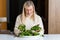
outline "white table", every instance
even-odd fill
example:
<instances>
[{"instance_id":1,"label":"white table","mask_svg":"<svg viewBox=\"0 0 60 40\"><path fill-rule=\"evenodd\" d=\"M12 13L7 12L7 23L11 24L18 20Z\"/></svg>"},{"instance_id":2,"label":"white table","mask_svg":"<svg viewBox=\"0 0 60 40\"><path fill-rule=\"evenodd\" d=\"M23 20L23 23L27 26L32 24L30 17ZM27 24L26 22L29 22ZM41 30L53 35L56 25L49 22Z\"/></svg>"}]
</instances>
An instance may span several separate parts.
<instances>
[{"instance_id":1,"label":"white table","mask_svg":"<svg viewBox=\"0 0 60 40\"><path fill-rule=\"evenodd\" d=\"M0 34L0 40L33 40L35 38L29 38L31 39L27 38L18 38L13 35L4 34ZM40 37L39 39L36 40L60 40L60 34L45 34L44 37Z\"/></svg>"}]
</instances>

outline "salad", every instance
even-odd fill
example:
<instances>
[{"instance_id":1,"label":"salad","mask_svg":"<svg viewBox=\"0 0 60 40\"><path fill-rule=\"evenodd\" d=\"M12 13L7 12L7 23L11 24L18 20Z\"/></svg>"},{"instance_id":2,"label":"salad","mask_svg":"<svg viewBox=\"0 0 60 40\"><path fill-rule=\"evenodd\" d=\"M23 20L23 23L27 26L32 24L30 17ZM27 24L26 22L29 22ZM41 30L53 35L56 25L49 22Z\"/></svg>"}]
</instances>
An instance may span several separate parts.
<instances>
[{"instance_id":1,"label":"salad","mask_svg":"<svg viewBox=\"0 0 60 40\"><path fill-rule=\"evenodd\" d=\"M41 29L42 28L38 26L40 25L37 25L33 26L30 30L26 30L26 26L24 24L20 24L22 25L19 25L18 29L21 31L18 36L20 37L25 36L35 36L39 35L39 33Z\"/></svg>"}]
</instances>

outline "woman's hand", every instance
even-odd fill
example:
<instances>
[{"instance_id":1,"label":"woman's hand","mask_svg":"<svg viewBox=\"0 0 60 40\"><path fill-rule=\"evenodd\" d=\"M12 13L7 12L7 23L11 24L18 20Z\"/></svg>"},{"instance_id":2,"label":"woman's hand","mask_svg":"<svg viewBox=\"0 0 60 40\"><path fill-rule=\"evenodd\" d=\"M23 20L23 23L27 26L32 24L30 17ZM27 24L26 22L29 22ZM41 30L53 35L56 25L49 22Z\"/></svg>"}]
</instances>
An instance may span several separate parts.
<instances>
[{"instance_id":1,"label":"woman's hand","mask_svg":"<svg viewBox=\"0 0 60 40\"><path fill-rule=\"evenodd\" d=\"M36 32L40 32L40 30L36 30Z\"/></svg>"},{"instance_id":2,"label":"woman's hand","mask_svg":"<svg viewBox=\"0 0 60 40\"><path fill-rule=\"evenodd\" d=\"M15 26L14 31L15 35L18 36L20 32L21 34L21 31L16 27Z\"/></svg>"}]
</instances>

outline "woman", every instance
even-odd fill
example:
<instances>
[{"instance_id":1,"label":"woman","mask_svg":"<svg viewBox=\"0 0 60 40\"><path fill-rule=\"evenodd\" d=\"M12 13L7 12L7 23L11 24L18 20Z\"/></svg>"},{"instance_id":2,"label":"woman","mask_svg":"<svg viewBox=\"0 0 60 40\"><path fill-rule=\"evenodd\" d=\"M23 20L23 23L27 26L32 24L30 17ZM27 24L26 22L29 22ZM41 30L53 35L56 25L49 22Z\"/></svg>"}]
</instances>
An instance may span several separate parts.
<instances>
[{"instance_id":1,"label":"woman","mask_svg":"<svg viewBox=\"0 0 60 40\"><path fill-rule=\"evenodd\" d=\"M32 26L39 24L39 25L42 29L40 32L41 36L42 35L44 34L44 30L42 20L40 16L36 14L35 7L32 1L26 1L24 4L22 14L18 15L16 21L14 31L14 32L17 36L20 32L18 28L19 25L21 24L25 24L26 26L27 31L28 30L31 29Z\"/></svg>"}]
</instances>

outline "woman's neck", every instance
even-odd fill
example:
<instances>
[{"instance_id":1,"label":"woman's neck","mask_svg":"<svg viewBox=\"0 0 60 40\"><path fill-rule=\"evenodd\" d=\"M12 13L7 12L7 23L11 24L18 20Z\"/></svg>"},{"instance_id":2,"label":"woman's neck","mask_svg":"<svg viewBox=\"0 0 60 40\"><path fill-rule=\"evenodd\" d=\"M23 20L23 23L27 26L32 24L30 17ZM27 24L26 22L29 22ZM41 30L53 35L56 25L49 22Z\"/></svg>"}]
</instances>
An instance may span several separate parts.
<instances>
[{"instance_id":1,"label":"woman's neck","mask_svg":"<svg viewBox=\"0 0 60 40\"><path fill-rule=\"evenodd\" d=\"M34 15L30 15L32 16L26 16L26 18L29 18L34 21Z\"/></svg>"}]
</instances>

